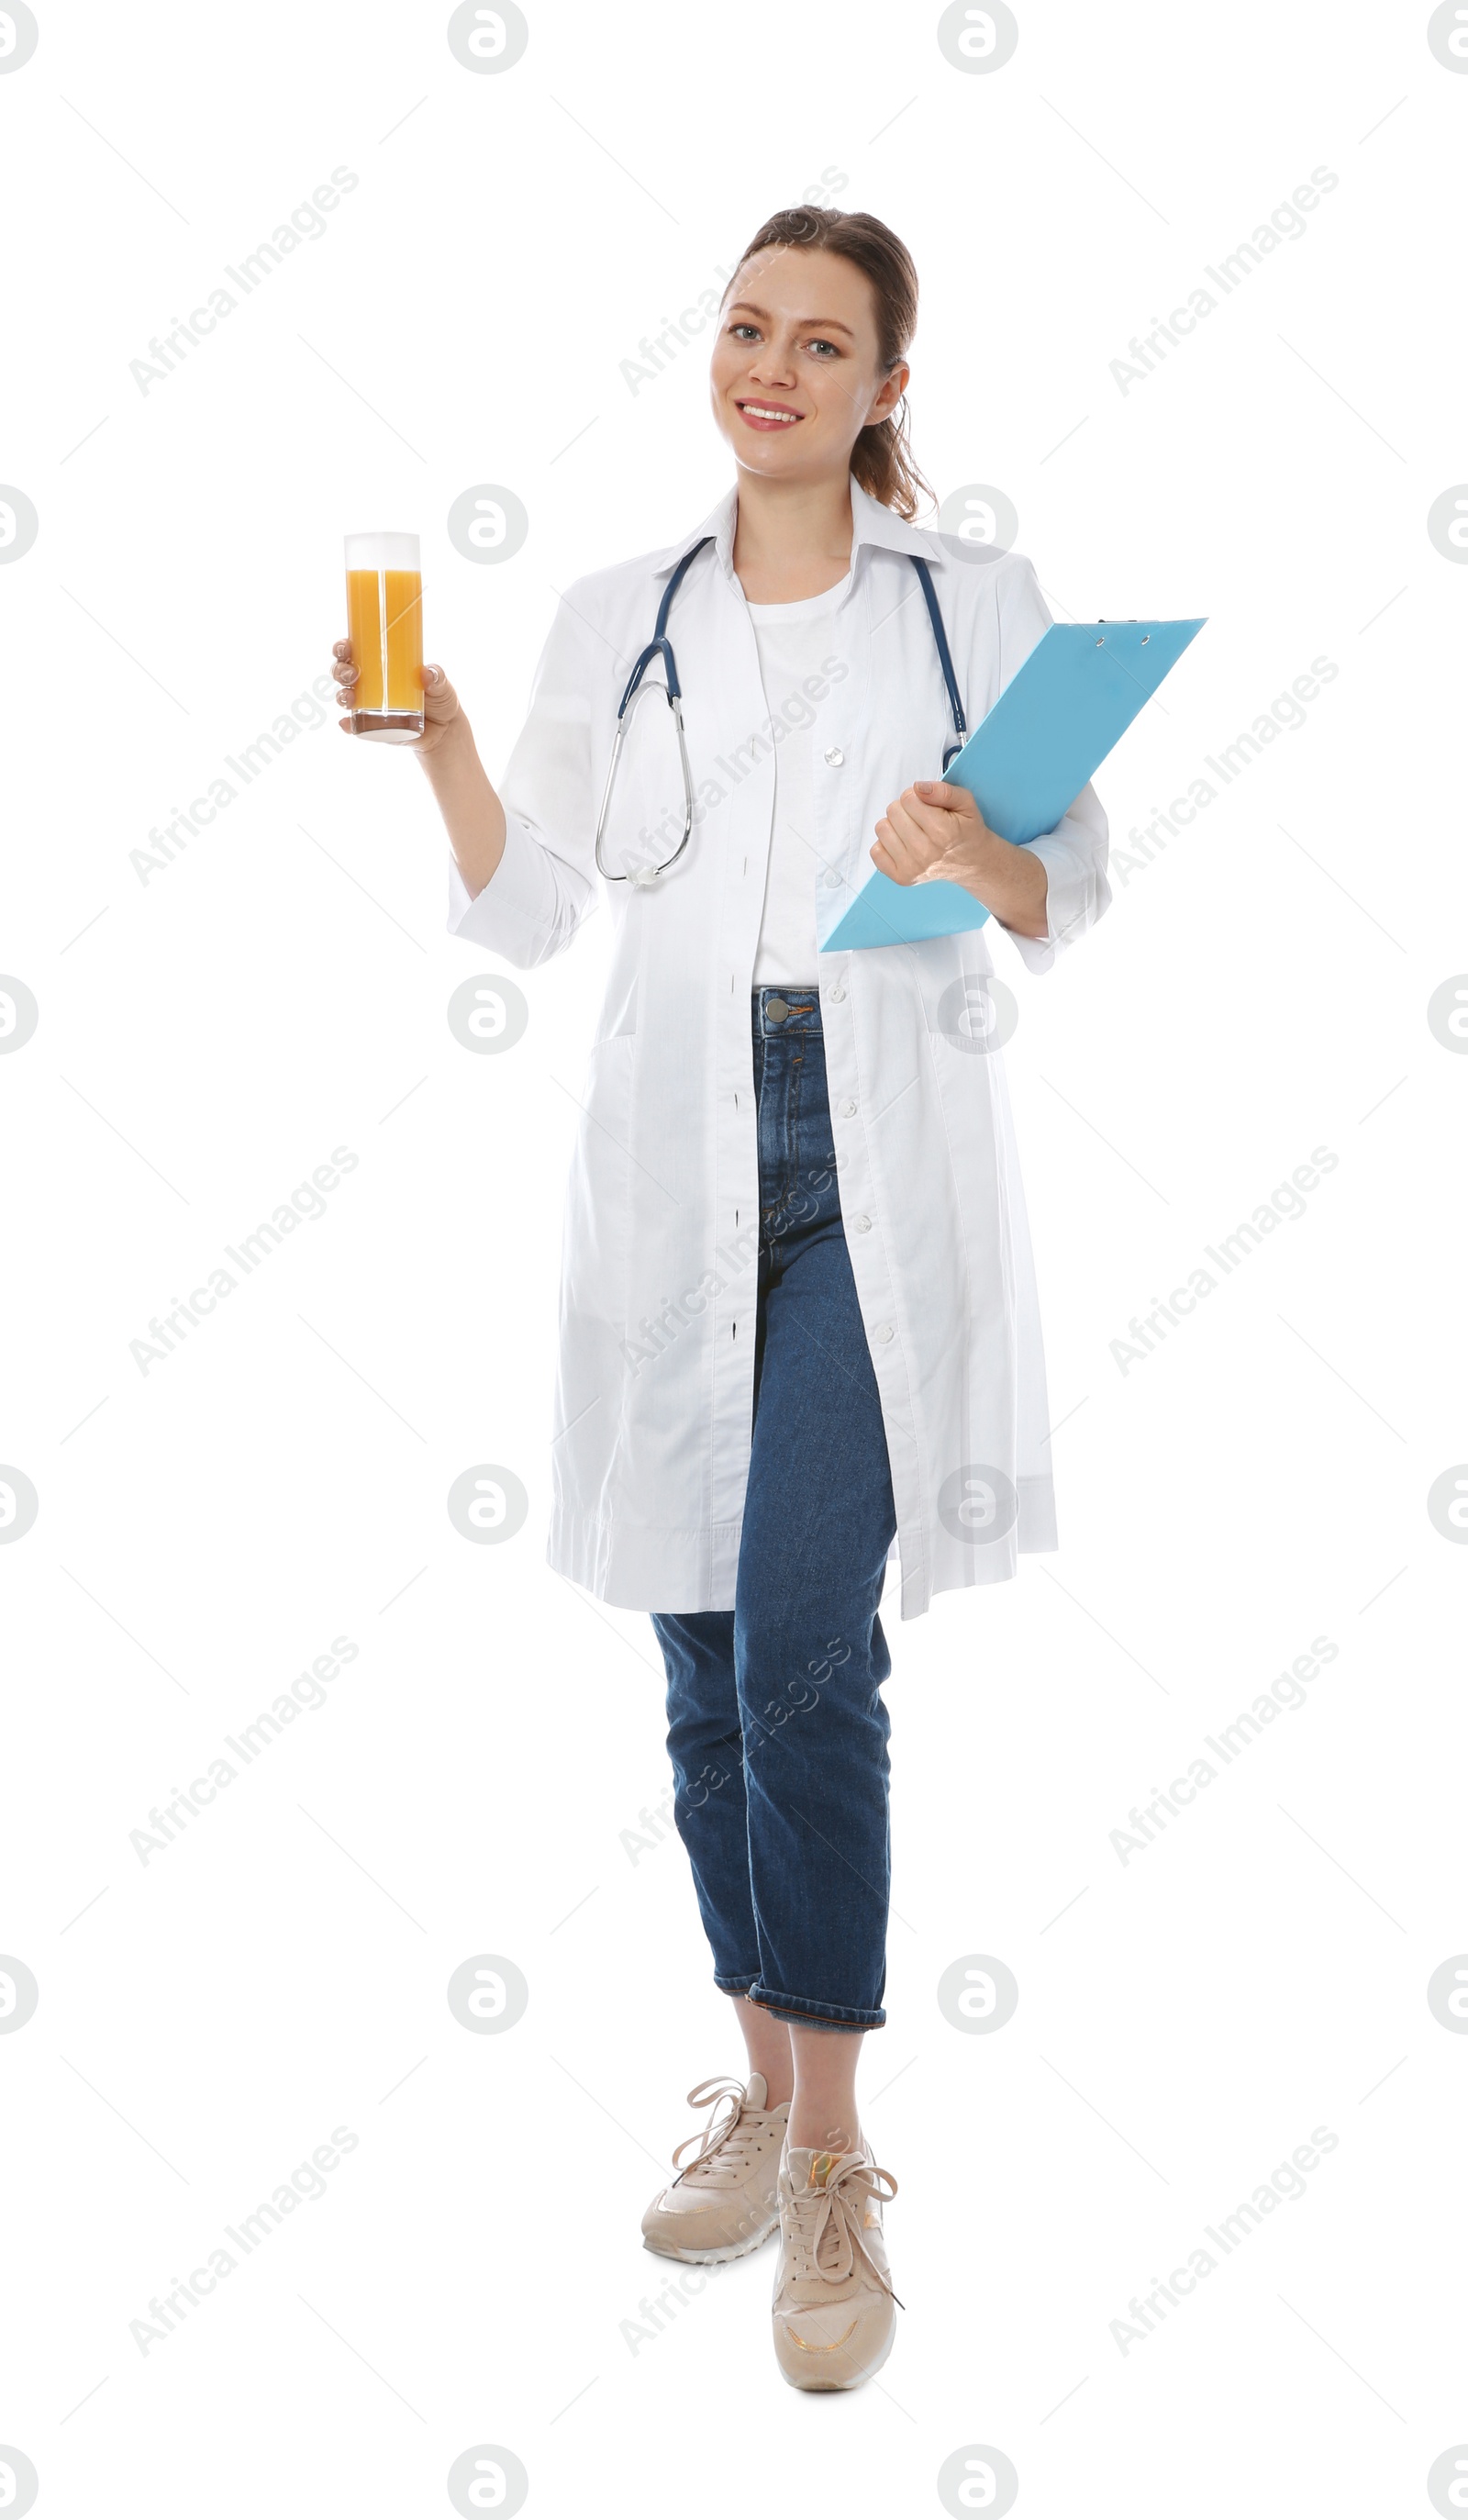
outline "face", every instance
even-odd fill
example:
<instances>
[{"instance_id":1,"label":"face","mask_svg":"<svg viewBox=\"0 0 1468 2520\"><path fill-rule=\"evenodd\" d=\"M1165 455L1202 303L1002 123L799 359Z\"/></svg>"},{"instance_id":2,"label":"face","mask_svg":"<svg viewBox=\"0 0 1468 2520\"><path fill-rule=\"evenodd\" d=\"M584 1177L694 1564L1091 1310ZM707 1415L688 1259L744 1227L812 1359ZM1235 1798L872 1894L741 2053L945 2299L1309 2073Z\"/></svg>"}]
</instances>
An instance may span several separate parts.
<instances>
[{"instance_id":1,"label":"face","mask_svg":"<svg viewBox=\"0 0 1468 2520\"><path fill-rule=\"evenodd\" d=\"M714 417L741 468L771 478L810 480L848 472L851 450L862 428L888 416L900 399L911 370L902 360L887 374L880 369L873 290L866 274L844 257L825 251L775 246L750 258L736 274L722 313L709 375Z\"/></svg>"}]
</instances>

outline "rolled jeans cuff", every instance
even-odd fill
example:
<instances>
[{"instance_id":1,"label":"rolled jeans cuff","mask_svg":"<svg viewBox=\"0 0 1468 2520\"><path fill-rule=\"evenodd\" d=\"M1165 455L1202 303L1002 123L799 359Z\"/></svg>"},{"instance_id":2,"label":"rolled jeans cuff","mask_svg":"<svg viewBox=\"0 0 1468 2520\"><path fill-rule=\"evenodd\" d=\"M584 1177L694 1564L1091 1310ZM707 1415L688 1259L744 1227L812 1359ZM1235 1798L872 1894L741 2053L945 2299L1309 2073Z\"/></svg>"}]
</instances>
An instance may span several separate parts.
<instances>
[{"instance_id":1,"label":"rolled jeans cuff","mask_svg":"<svg viewBox=\"0 0 1468 2520\"><path fill-rule=\"evenodd\" d=\"M745 1997L758 1981L758 1972L734 1976L724 1975L715 1970L714 1981L719 1990L731 1996Z\"/></svg>"},{"instance_id":2,"label":"rolled jeans cuff","mask_svg":"<svg viewBox=\"0 0 1468 2520\"><path fill-rule=\"evenodd\" d=\"M836 2005L765 1988L756 1981L741 1991L751 2002L771 2011L774 2016L798 2026L824 2027L837 2030L862 2031L882 2027L886 2021L885 2010Z\"/></svg>"}]
</instances>

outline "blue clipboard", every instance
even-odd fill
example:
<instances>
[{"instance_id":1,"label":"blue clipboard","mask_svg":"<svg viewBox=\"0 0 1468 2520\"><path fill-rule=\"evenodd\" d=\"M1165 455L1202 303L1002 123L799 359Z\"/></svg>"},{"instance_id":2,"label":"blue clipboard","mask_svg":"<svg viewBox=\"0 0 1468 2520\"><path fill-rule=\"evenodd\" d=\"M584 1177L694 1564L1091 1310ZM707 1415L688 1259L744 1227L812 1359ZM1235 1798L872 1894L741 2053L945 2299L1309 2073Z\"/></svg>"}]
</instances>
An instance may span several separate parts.
<instances>
[{"instance_id":1,"label":"blue clipboard","mask_svg":"<svg viewBox=\"0 0 1468 2520\"><path fill-rule=\"evenodd\" d=\"M1051 624L943 776L972 791L991 830L1019 845L1050 832L1201 628L1206 616L1200 619ZM987 908L957 884L939 879L900 886L874 868L820 947L823 952L913 942L980 927L989 917Z\"/></svg>"}]
</instances>

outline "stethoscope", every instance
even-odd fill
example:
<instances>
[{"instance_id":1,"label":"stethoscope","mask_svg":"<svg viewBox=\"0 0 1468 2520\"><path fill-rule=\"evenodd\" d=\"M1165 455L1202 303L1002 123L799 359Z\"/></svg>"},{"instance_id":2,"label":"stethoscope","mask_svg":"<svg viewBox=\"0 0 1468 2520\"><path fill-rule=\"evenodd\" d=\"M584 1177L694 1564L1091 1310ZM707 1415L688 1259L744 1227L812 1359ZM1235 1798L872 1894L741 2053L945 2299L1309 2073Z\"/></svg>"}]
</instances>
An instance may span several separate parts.
<instances>
[{"instance_id":1,"label":"stethoscope","mask_svg":"<svg viewBox=\"0 0 1468 2520\"><path fill-rule=\"evenodd\" d=\"M649 886L681 857L691 833L694 797L684 727L681 685L667 624L672 603L693 559L715 537L705 536L692 546L674 569L660 602L652 639L638 656L619 707L595 839L596 866L607 881L629 881L640 887ZM623 745L636 704L648 691L663 690L674 720L682 769L686 810L683 836L670 856L657 865L615 874L602 863L601 845ZM952 709L956 738L944 749L943 773L966 741L966 722L929 565L916 554L909 554L921 585ZM644 681L649 665L656 656L663 658L665 682Z\"/></svg>"}]
</instances>

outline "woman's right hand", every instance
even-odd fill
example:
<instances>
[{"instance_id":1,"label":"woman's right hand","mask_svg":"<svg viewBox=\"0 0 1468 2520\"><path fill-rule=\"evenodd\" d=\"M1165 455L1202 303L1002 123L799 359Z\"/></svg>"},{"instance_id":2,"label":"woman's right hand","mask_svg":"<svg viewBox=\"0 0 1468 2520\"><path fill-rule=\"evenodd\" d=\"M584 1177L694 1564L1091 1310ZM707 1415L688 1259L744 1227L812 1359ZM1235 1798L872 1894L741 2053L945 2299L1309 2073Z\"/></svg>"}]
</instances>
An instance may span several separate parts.
<instances>
[{"instance_id":1,"label":"woman's right hand","mask_svg":"<svg viewBox=\"0 0 1468 2520\"><path fill-rule=\"evenodd\" d=\"M461 714L457 694L440 665L431 665L421 668L424 694L424 728L422 736L408 739L421 753L431 753L443 742L448 731ZM338 688L338 699L349 710L352 704L352 687L358 675L349 639L335 642L332 671ZM337 720L339 728L350 735L353 731L350 715Z\"/></svg>"},{"instance_id":2,"label":"woman's right hand","mask_svg":"<svg viewBox=\"0 0 1468 2520\"><path fill-rule=\"evenodd\" d=\"M500 864L508 836L505 810L484 770L468 724L454 689L440 666L421 668L424 697L424 729L422 736L409 739L409 747L418 752L439 807L458 866L471 900L485 887ZM349 639L334 643L333 672L341 703L350 711L357 671ZM336 721L343 732L353 733L350 714Z\"/></svg>"}]
</instances>

